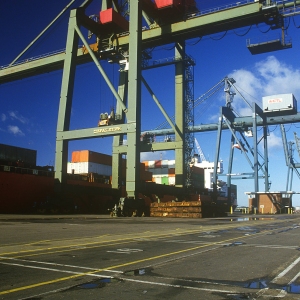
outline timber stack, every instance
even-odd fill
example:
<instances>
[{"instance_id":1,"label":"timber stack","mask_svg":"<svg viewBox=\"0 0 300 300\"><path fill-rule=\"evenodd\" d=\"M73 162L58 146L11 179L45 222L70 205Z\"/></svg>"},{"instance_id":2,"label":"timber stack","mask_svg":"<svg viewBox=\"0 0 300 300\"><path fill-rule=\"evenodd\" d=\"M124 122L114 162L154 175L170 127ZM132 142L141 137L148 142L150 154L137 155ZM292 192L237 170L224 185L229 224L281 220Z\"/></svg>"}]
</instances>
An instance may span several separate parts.
<instances>
[{"instance_id":1,"label":"timber stack","mask_svg":"<svg viewBox=\"0 0 300 300\"><path fill-rule=\"evenodd\" d=\"M150 208L150 216L153 217L173 217L184 218L182 217L191 218L202 218L202 211L201 202L199 201L185 201L181 202L169 202L151 203Z\"/></svg>"}]
</instances>

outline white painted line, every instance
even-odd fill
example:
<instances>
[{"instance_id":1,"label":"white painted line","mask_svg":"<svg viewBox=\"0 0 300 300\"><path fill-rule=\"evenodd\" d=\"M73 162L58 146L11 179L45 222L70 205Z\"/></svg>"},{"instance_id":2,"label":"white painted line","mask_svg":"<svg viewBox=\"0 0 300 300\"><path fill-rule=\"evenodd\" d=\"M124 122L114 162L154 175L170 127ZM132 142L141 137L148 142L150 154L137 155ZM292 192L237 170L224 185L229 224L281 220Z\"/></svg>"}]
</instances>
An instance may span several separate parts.
<instances>
[{"instance_id":1,"label":"white painted line","mask_svg":"<svg viewBox=\"0 0 300 300\"><path fill-rule=\"evenodd\" d=\"M198 252L186 255L181 255L183 256L168 259L164 260L161 262L156 263L151 265L149 265L143 268L147 268L157 266L170 262L186 258L201 254L207 252L217 249L221 248L219 247L213 247L215 248L204 249L206 250L198 251Z\"/></svg>"},{"instance_id":2,"label":"white painted line","mask_svg":"<svg viewBox=\"0 0 300 300\"><path fill-rule=\"evenodd\" d=\"M75 268L89 270L97 270L95 268L85 267L73 265L62 264L46 262L36 261L32 260L28 260L18 259L14 258L0 257L0 259L10 260L23 262L30 263L40 264L47 265L61 266L62 267ZM124 274L123 273L122 271L118 271L114 270L103 269L102 271L104 272L108 272Z\"/></svg>"},{"instance_id":3,"label":"white painted line","mask_svg":"<svg viewBox=\"0 0 300 300\"><path fill-rule=\"evenodd\" d=\"M256 246L254 247L260 248L264 248L279 249L287 249L294 250L300 247L298 246L281 246L277 245L279 246L273 245L259 245L261 246Z\"/></svg>"},{"instance_id":4,"label":"white painted line","mask_svg":"<svg viewBox=\"0 0 300 300\"><path fill-rule=\"evenodd\" d=\"M284 290L280 290L280 291L276 297L280 298L284 298L287 294L288 293Z\"/></svg>"},{"instance_id":5,"label":"white painted line","mask_svg":"<svg viewBox=\"0 0 300 300\"><path fill-rule=\"evenodd\" d=\"M274 278L271 282L274 283L280 278L287 274L293 267L299 263L300 259L300 257L298 257L295 261L284 270Z\"/></svg>"},{"instance_id":6,"label":"white painted line","mask_svg":"<svg viewBox=\"0 0 300 300\"><path fill-rule=\"evenodd\" d=\"M127 281L133 282L146 284L163 286L170 287L187 289L198 290L211 292L215 292L235 294L239 292L236 291L224 290L216 289L212 289L196 287L181 285L176 284L172 284L157 282L146 281L133 279L125 278L122 277L122 280Z\"/></svg>"},{"instance_id":7,"label":"white painted line","mask_svg":"<svg viewBox=\"0 0 300 300\"><path fill-rule=\"evenodd\" d=\"M111 250L105 251L111 253L125 254L129 254L139 252L143 252L143 250L141 249L135 249L127 248L123 248L121 249Z\"/></svg>"},{"instance_id":8,"label":"white painted line","mask_svg":"<svg viewBox=\"0 0 300 300\"><path fill-rule=\"evenodd\" d=\"M162 242L171 243L181 243L186 241L184 240L166 240Z\"/></svg>"},{"instance_id":9,"label":"white painted line","mask_svg":"<svg viewBox=\"0 0 300 300\"><path fill-rule=\"evenodd\" d=\"M124 252L116 250L109 250L111 251L107 251L105 252L111 253L124 254L130 254L130 252Z\"/></svg>"},{"instance_id":10,"label":"white painted line","mask_svg":"<svg viewBox=\"0 0 300 300\"><path fill-rule=\"evenodd\" d=\"M295 277L291 279L291 280L288 284L290 285L292 283L300 276L300 271Z\"/></svg>"},{"instance_id":11,"label":"white painted line","mask_svg":"<svg viewBox=\"0 0 300 300\"><path fill-rule=\"evenodd\" d=\"M214 244L216 243L212 243L205 241L206 242L202 241L184 241L186 242L182 242L182 244L200 244L207 245Z\"/></svg>"},{"instance_id":12,"label":"white painted line","mask_svg":"<svg viewBox=\"0 0 300 300\"><path fill-rule=\"evenodd\" d=\"M39 298L42 296L44 296L50 294L56 293L67 290L74 287L74 285L70 285L72 286L68 286L63 288L57 289L42 293L36 295L30 296L30 299L34 299ZM24 300L29 299L27 295L25 298L20 298L17 300Z\"/></svg>"},{"instance_id":13,"label":"white painted line","mask_svg":"<svg viewBox=\"0 0 300 300\"><path fill-rule=\"evenodd\" d=\"M214 282L199 280L192 280L180 278L170 277L155 276L156 279L165 279L174 281L174 280L178 281L189 282L195 283L208 284L214 285L227 286L233 286L230 284L215 282Z\"/></svg>"},{"instance_id":14,"label":"white painted line","mask_svg":"<svg viewBox=\"0 0 300 300\"><path fill-rule=\"evenodd\" d=\"M64 273L68 273L72 274L81 275L91 276L105 278L109 277L111 278L113 277L108 276L93 274L88 274L81 272L76 272L64 270L49 268L40 267L29 265L18 264L14 263L10 263L0 262L0 264L14 266L29 268L42 270L58 272Z\"/></svg>"},{"instance_id":15,"label":"white painted line","mask_svg":"<svg viewBox=\"0 0 300 300\"><path fill-rule=\"evenodd\" d=\"M206 241L192 240L188 241L190 240L166 240L162 242L169 243L174 243L189 244L207 244L207 245L211 244L215 244L216 243L211 243Z\"/></svg>"}]
</instances>

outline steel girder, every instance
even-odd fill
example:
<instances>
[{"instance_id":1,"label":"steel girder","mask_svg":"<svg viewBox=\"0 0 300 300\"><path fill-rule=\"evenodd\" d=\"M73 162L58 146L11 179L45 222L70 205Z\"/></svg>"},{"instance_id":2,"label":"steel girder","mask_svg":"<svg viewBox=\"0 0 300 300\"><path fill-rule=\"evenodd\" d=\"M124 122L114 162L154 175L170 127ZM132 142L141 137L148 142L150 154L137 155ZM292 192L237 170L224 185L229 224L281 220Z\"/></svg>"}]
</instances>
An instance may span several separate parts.
<instances>
[{"instance_id":1,"label":"steel girder","mask_svg":"<svg viewBox=\"0 0 300 300\"><path fill-rule=\"evenodd\" d=\"M203 15L198 15L174 24L169 24L160 26L156 25L142 32L142 47L143 49L198 37L201 37L254 24L264 23L273 24L280 16L280 5L274 5L264 8L260 2L254 2L243 5L233 7L227 10L222 10ZM23 62L9 67L3 67L0 71L0 84L41 74L57 70L63 68L64 62L68 55L65 52L59 53L40 58L36 60ZM112 46L118 49L128 49L129 41L129 32L126 33L116 34L112 42ZM90 19L82 13L80 17L82 25L93 32L99 32L100 28L99 24ZM91 62L92 60L85 49L79 49L76 58L77 64ZM284 8L294 5L300 5L300 0L294 1L292 0L284 4Z\"/></svg>"}]
</instances>

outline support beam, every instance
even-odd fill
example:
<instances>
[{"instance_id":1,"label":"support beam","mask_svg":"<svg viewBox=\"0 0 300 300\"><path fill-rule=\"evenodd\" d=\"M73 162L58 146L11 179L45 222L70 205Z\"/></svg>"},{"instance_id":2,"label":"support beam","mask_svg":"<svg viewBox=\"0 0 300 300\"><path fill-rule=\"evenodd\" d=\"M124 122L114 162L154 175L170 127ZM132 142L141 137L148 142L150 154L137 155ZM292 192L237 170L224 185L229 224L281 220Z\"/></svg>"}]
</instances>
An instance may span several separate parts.
<instances>
[{"instance_id":1,"label":"support beam","mask_svg":"<svg viewBox=\"0 0 300 300\"><path fill-rule=\"evenodd\" d=\"M220 113L218 122L217 139L215 156L214 163L215 167L213 171L213 189L214 197L217 197L217 178L218 180L217 169L218 163L219 161L220 149L222 134L223 113L223 107L220 107Z\"/></svg>"},{"instance_id":2,"label":"support beam","mask_svg":"<svg viewBox=\"0 0 300 300\"><path fill-rule=\"evenodd\" d=\"M175 123L178 129L178 130L175 134L175 143L182 146L182 148L175 148L175 185L178 187L184 187L185 183L185 178L184 176L185 172L184 160L185 162L184 153L185 153L184 149L185 145L184 141L185 131L185 124L184 120L185 112L185 96L184 73L184 65L185 45L178 42L175 46L175 60L179 57L180 62L175 65Z\"/></svg>"},{"instance_id":3,"label":"support beam","mask_svg":"<svg viewBox=\"0 0 300 300\"><path fill-rule=\"evenodd\" d=\"M127 146L123 145L124 138L125 133L113 137L113 141L112 162L112 189L116 189L120 188L122 184L122 155L127 153ZM127 96L128 88L127 84L128 80L128 72L120 72L118 91L118 93L123 101L124 104L127 105ZM117 102L116 110L116 114L122 115L122 123L125 123L125 116L119 103ZM128 130L126 133L127 134Z\"/></svg>"},{"instance_id":4,"label":"support beam","mask_svg":"<svg viewBox=\"0 0 300 300\"><path fill-rule=\"evenodd\" d=\"M253 104L252 109L253 127L253 140L254 158L254 163L253 167L254 175L254 188L256 194L259 190L258 170L258 158L257 135L257 105L254 101Z\"/></svg>"},{"instance_id":5,"label":"support beam","mask_svg":"<svg viewBox=\"0 0 300 300\"><path fill-rule=\"evenodd\" d=\"M256 24L265 23L280 16L278 9L280 6L265 7L262 11L262 5L259 1L247 4L238 6L225 10L215 12L204 15L195 16L177 23L165 25L161 27L158 26L142 32L142 47L145 49L157 46L198 37L213 34ZM20 65L0 70L0 83L8 82L56 70L63 67L63 61L67 56L61 53L59 54L37 60L33 67L31 63L24 63ZM130 41L129 34L118 34L113 41L113 46L117 49L127 49ZM77 57L77 64L81 61L92 61L86 53L81 51L79 55L84 57ZM294 4L294 0L284 4L286 8L290 4ZM300 0L297 0L297 5L300 5Z\"/></svg>"},{"instance_id":6,"label":"support beam","mask_svg":"<svg viewBox=\"0 0 300 300\"><path fill-rule=\"evenodd\" d=\"M77 25L77 10L72 10L70 15L66 48L66 58L64 62L64 67L61 90L57 126L57 135L58 137L58 132L68 131L70 126L71 109L75 76L77 50L79 37L75 29ZM68 140L63 140L57 137L56 144L55 165L55 177L63 185L66 181L67 168L68 156Z\"/></svg>"},{"instance_id":7,"label":"support beam","mask_svg":"<svg viewBox=\"0 0 300 300\"><path fill-rule=\"evenodd\" d=\"M130 5L130 22L129 29L130 33L129 56L130 69L129 67L128 103L127 124L136 130L127 134L127 141L128 145L127 158L126 181L126 186L127 196L133 198L137 197L137 194L140 178L139 174L140 170L140 151L139 146L141 126L141 63L142 57L141 53L142 31L142 0L136 0L134 5Z\"/></svg>"}]
</instances>

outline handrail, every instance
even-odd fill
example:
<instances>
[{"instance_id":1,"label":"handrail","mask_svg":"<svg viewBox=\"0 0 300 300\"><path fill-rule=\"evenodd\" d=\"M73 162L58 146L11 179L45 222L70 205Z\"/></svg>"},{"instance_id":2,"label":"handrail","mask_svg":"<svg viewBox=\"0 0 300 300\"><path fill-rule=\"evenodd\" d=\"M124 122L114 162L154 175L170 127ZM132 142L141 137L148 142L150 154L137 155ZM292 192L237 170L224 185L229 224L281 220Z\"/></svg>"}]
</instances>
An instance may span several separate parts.
<instances>
[{"instance_id":1,"label":"handrail","mask_svg":"<svg viewBox=\"0 0 300 300\"><path fill-rule=\"evenodd\" d=\"M26 59L16 62L13 64L12 65L8 64L0 67L1 70L4 69L19 65L25 63L38 60L39 59L48 57L62 53L66 52L65 51L65 47L64 49L58 50L57 50L36 56Z\"/></svg>"}]
</instances>

